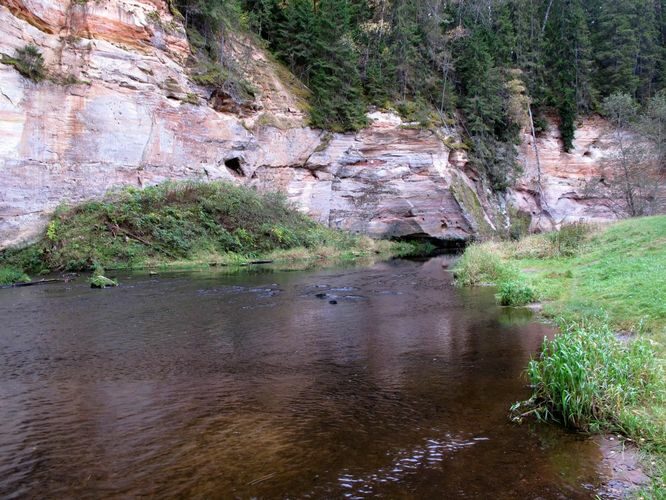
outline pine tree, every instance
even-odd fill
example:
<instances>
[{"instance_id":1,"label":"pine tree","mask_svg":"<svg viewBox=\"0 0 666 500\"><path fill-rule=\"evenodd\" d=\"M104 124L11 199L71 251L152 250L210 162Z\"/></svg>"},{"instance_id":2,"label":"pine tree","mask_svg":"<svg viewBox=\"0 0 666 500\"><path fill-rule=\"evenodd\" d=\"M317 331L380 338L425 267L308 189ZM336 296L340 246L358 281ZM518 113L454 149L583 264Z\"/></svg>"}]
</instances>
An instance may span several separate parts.
<instances>
[{"instance_id":1,"label":"pine tree","mask_svg":"<svg viewBox=\"0 0 666 500\"><path fill-rule=\"evenodd\" d=\"M546 78L549 84L548 102L556 108L560 117L560 129L564 150L568 151L572 150L575 128L575 120L578 113L592 108L593 94L590 78L590 44L584 10L579 0L557 0L553 2L548 26L546 26L544 44L547 56L547 66Z\"/></svg>"},{"instance_id":2,"label":"pine tree","mask_svg":"<svg viewBox=\"0 0 666 500\"><path fill-rule=\"evenodd\" d=\"M310 75L309 81L313 96L311 119L314 126L340 131L357 130L366 124L364 105L358 67L358 58L354 50L350 32L351 10L346 0L328 0L318 4L315 18Z\"/></svg>"},{"instance_id":3,"label":"pine tree","mask_svg":"<svg viewBox=\"0 0 666 500\"><path fill-rule=\"evenodd\" d=\"M595 27L594 40L596 64L595 84L602 97L606 97L615 91L623 91L635 96L640 82L635 72L636 57L640 49L639 35L636 31L637 0L623 0L619 2L593 2L594 9L592 13Z\"/></svg>"}]
</instances>

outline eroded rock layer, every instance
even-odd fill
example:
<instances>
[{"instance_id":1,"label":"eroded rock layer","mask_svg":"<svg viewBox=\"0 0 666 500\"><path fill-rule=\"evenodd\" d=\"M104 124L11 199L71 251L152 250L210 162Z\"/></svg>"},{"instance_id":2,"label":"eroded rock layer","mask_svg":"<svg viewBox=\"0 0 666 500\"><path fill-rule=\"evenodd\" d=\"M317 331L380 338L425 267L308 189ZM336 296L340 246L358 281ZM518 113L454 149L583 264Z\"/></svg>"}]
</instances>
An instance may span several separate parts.
<instances>
[{"instance_id":1,"label":"eroded rock layer","mask_svg":"<svg viewBox=\"0 0 666 500\"><path fill-rule=\"evenodd\" d=\"M249 80L258 90L256 101L241 113L215 104L216 99L190 81L186 65L191 52L182 26L162 0L109 0L102 2L42 0L0 0L0 52L11 56L17 48L33 43L44 55L50 79L36 84L20 75L12 66L0 64L0 248L21 244L38 237L56 206L100 197L110 189L125 185L142 186L170 179L225 179L266 189L283 189L302 209L325 224L374 236L427 237L447 242L464 240L506 228L504 198L489 192L466 168L466 153L448 149L446 135L455 136L455 131L414 129L387 112L370 114L371 126L357 134L331 134L306 127L293 81L285 81L284 70L248 41L236 40L230 51L241 62ZM508 198L519 208L537 219L547 209L550 223L572 218L605 218L613 216L582 197L581 181L598 163L603 147L597 147L603 124L592 122L578 130L575 152L564 156L554 131L539 141L541 188L537 189L534 153L527 139L521 148L525 174Z\"/></svg>"},{"instance_id":2,"label":"eroded rock layer","mask_svg":"<svg viewBox=\"0 0 666 500\"><path fill-rule=\"evenodd\" d=\"M564 153L557 125L554 120L550 121L548 130L536 139L536 148L531 134L523 133L519 157L523 170L523 174L510 192L509 199L514 206L524 212L532 215L532 228L536 230L549 230L564 223L582 220L593 222L608 221L616 217L605 201L595 197L587 188L589 180L599 175L603 161L613 151L607 122L598 117L590 117L581 120L576 129L572 152Z\"/></svg>"}]
</instances>

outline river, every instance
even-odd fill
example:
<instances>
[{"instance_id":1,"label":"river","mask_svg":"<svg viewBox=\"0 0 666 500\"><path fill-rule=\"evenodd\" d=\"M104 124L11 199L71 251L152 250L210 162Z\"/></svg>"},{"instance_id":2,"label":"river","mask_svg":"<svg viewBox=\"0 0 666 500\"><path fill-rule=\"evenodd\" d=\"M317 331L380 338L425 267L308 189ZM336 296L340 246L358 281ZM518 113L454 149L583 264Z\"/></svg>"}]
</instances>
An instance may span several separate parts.
<instances>
[{"instance_id":1,"label":"river","mask_svg":"<svg viewBox=\"0 0 666 500\"><path fill-rule=\"evenodd\" d=\"M530 318L530 311L496 307L491 289L460 290L453 287L446 256L422 262L398 260L368 266L291 272L256 269L234 275L218 271L120 275L121 287L94 291L84 281L0 291L0 496L11 498L35 497L122 498L133 497L266 498L452 498L592 498L604 477L599 449L591 440L549 425L511 423L506 416L512 402L530 395L522 371L552 329Z\"/></svg>"}]
</instances>

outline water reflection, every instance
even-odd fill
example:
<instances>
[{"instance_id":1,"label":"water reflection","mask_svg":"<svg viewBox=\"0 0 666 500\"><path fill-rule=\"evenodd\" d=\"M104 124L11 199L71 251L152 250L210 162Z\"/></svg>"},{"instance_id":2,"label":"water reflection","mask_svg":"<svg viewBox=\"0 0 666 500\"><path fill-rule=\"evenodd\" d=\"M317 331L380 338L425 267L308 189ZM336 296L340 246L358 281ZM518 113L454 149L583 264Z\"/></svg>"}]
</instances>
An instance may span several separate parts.
<instances>
[{"instance_id":1,"label":"water reflection","mask_svg":"<svg viewBox=\"0 0 666 500\"><path fill-rule=\"evenodd\" d=\"M532 322L507 320L508 311L495 307L491 290L456 291L440 259L423 263L396 261L365 268L311 272L228 275L195 274L155 277L127 276L120 288L93 292L82 284L0 291L0 493L9 496L100 496L327 497L464 495L504 497L537 496L542 498L589 497L598 479L598 453L593 444L549 427L513 426L505 418L509 403L527 394L519 374L549 328Z\"/></svg>"}]
</instances>

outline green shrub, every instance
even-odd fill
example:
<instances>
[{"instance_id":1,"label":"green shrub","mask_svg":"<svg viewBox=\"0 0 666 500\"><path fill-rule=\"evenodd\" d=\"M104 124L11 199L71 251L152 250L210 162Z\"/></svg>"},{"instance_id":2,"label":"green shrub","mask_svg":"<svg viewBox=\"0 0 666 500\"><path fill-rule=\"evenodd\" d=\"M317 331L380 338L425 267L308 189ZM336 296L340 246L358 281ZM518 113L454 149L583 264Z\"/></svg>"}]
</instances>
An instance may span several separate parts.
<instances>
[{"instance_id":1,"label":"green shrub","mask_svg":"<svg viewBox=\"0 0 666 500\"><path fill-rule=\"evenodd\" d=\"M329 247L342 249L355 247L358 238L322 226L292 207L283 195L276 193L263 194L250 189L221 182L170 182L140 190L131 188L108 195L105 200L89 202L75 208L59 207L41 242L20 251L0 252L0 263L39 272L64 270L71 271L90 270L97 266L111 268L139 266L153 262L197 260L201 255L215 259L233 253L250 258L280 249Z\"/></svg>"},{"instance_id":2,"label":"green shrub","mask_svg":"<svg viewBox=\"0 0 666 500\"><path fill-rule=\"evenodd\" d=\"M549 233L548 237L557 253L562 256L572 256L577 255L581 246L584 242L590 232L590 226L582 222L576 222L574 223L566 224L561 227L559 231Z\"/></svg>"},{"instance_id":3,"label":"green shrub","mask_svg":"<svg viewBox=\"0 0 666 500\"><path fill-rule=\"evenodd\" d=\"M10 285L16 283L23 282L27 282L31 279L21 270L17 268L13 267L0 267L0 285Z\"/></svg>"},{"instance_id":4,"label":"green shrub","mask_svg":"<svg viewBox=\"0 0 666 500\"><path fill-rule=\"evenodd\" d=\"M540 358L531 361L528 367L528 377L534 388L534 395L528 404L534 407L529 411L544 419L554 419L574 428L585 431L606 430L623 430L623 417L631 406L644 404L663 392L663 379L651 345L640 338L627 343L619 340L605 321L590 318L571 322L562 322L561 327L562 332L551 340L545 340ZM514 404L514 410L521 406Z\"/></svg>"},{"instance_id":5,"label":"green shrub","mask_svg":"<svg viewBox=\"0 0 666 500\"><path fill-rule=\"evenodd\" d=\"M463 254L458 261L453 271L457 286L470 286L482 284L492 284L517 277L518 274L516 269L502 261L501 257L486 248L483 245L473 244L468 246Z\"/></svg>"},{"instance_id":6,"label":"green shrub","mask_svg":"<svg viewBox=\"0 0 666 500\"><path fill-rule=\"evenodd\" d=\"M12 66L21 74L25 77L37 82L42 81L46 76L46 71L44 65L44 60L42 55L37 47L33 45L27 45L23 47L16 49L14 57L3 56L1 62Z\"/></svg>"},{"instance_id":7,"label":"green shrub","mask_svg":"<svg viewBox=\"0 0 666 500\"><path fill-rule=\"evenodd\" d=\"M522 306L536 301L538 298L537 294L534 289L524 282L519 280L509 280L501 283L498 290L497 298L500 305L507 306Z\"/></svg>"}]
</instances>

